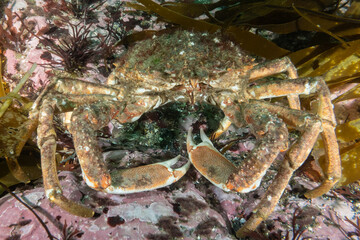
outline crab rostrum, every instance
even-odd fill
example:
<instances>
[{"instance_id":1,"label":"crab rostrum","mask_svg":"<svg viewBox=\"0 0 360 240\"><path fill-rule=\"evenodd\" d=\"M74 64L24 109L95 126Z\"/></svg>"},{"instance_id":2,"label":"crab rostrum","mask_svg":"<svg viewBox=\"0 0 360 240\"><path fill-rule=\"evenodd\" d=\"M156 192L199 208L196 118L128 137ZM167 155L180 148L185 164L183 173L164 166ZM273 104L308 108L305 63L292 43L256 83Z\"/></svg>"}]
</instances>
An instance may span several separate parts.
<instances>
[{"instance_id":1,"label":"crab rostrum","mask_svg":"<svg viewBox=\"0 0 360 240\"><path fill-rule=\"evenodd\" d=\"M186 31L176 31L171 33L166 33L138 43L123 55L105 85L69 79L57 79L47 86L36 101L30 116L32 121L28 128L33 128L38 124L38 144L41 150L41 160L45 191L48 198L66 211L85 217L91 217L94 212L85 206L72 202L63 196L57 175L55 156L56 146L56 136L53 124L53 113L73 111L70 130L74 140L75 148L81 167L84 179L91 188L114 194L123 194L150 190L166 186L180 179L186 172L190 166L189 162L176 169L170 167L180 158L178 157L164 162L122 170L107 169L95 132L115 119L121 123L135 121L145 112L174 101L182 101L192 103L206 102L217 106L226 114L218 130L211 136L214 140L232 124L239 126L248 126L257 139L257 143L247 158L238 167L226 159L213 145L202 129L201 132L202 143L197 145L193 142L192 129L188 129L187 149L190 161L195 168L212 183L226 191L246 193L257 188L266 172L279 153L285 151L284 159L274 179L249 219L235 234L239 237L245 235L247 231L255 230L259 223L268 217L278 202L293 173L307 159L320 133L324 143L327 162L323 182L316 188L307 192L305 196L309 198L317 197L329 191L340 178L341 172L339 150L334 130L336 123L328 89L322 78L298 78L295 67L287 57L267 62L261 61L248 55L230 40L220 34L198 33ZM301 94L307 95L312 94L318 98L317 115L301 110L299 97ZM301 135L293 144L289 145L287 125L300 131ZM286 95L288 102L288 107L262 100ZM265 78L279 73L286 73L288 78Z\"/></svg>"}]
</instances>

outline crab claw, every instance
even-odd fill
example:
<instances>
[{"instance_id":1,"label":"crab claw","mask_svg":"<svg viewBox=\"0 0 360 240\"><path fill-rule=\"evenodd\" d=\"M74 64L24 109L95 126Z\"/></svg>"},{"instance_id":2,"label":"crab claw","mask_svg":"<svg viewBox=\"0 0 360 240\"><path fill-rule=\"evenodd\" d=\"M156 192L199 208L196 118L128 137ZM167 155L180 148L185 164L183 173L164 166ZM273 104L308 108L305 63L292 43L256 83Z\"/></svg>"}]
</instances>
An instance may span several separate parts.
<instances>
[{"instance_id":1,"label":"crab claw","mask_svg":"<svg viewBox=\"0 0 360 240\"><path fill-rule=\"evenodd\" d=\"M111 180L112 184L108 187L103 190L105 192L115 194L125 194L146 191L155 189L167 186L179 180L186 173L190 166L190 162L188 162L182 166L175 169L170 167L179 161L180 155L176 157L167 161L133 168L120 170L116 170L111 172Z\"/></svg>"},{"instance_id":2,"label":"crab claw","mask_svg":"<svg viewBox=\"0 0 360 240\"><path fill-rule=\"evenodd\" d=\"M210 140L206 135L202 129L200 129L200 136L202 140L202 143L195 145L193 141L192 132L192 128L188 129L187 144L187 148L189 156L190 161L199 172L212 183L218 187L226 191L231 191L226 185L228 179L230 175L236 171L236 166L227 159L215 148Z\"/></svg>"}]
</instances>

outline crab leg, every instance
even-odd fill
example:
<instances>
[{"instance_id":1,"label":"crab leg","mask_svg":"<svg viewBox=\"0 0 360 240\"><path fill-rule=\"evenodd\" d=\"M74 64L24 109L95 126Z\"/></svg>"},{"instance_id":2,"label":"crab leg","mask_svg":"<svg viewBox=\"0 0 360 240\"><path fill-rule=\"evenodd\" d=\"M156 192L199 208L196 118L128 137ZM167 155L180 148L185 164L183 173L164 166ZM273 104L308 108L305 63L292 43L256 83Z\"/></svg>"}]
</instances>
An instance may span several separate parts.
<instances>
[{"instance_id":1,"label":"crab leg","mask_svg":"<svg viewBox=\"0 0 360 240\"><path fill-rule=\"evenodd\" d=\"M244 118L257 138L261 140L255 147L248 158L242 163L241 168L237 168L223 156L212 146L211 142L201 130L201 137L203 142L196 146L192 141L191 130L189 130L187 145L190 160L198 171L204 175L208 179L216 185L227 191L233 190L238 192L245 193L256 189L259 185L263 176L268 168L276 158L279 152L287 149L288 133L286 126L282 121L270 114L267 110L253 104L243 104L241 107Z\"/></svg>"},{"instance_id":2,"label":"crab leg","mask_svg":"<svg viewBox=\"0 0 360 240\"><path fill-rule=\"evenodd\" d=\"M332 186L334 186L341 176L341 164L339 150L336 138L335 131L336 122L332 104L330 98L330 94L326 84L320 76L316 78L302 78L293 80L281 81L274 81L270 83L267 83L261 86L249 88L248 92L256 98L267 98L275 96L284 96L294 92L300 94L309 94L316 93L319 98L317 112L322 121L322 130L321 135L324 143L326 155L327 165L324 171L325 178L319 187L306 193L305 196L309 198L314 198L322 195L329 191ZM291 122L285 115L282 117L284 121L296 126L295 122ZM266 108L274 113L279 113L273 107ZM273 93L273 95L269 95L269 91Z\"/></svg>"},{"instance_id":3,"label":"crab leg","mask_svg":"<svg viewBox=\"0 0 360 240\"><path fill-rule=\"evenodd\" d=\"M108 94L108 96L102 96L107 98L121 95L121 90L114 89L104 86L100 88L93 84L89 84L82 81L67 79L68 80L58 79L56 81L49 84L43 92L39 96L33 105L32 111L30 113L30 122L25 126L27 131L26 140L39 123L38 132L38 143L41 153L41 161L44 187L47 198L63 209L75 215L85 217L91 217L94 215L94 211L75 202L68 199L62 194L62 190L59 181L57 173L57 167L55 158L56 146L56 136L53 124L53 117L55 110L66 111L72 110L71 102L64 98L60 98L56 100L57 95L56 91L65 94L74 93L78 94L82 91L90 91L95 90L95 95L104 94ZM98 101L100 99L96 96L86 100L90 100L90 102ZM80 104L84 104L85 97L77 97L82 99L81 100ZM45 96L53 96L51 98Z\"/></svg>"},{"instance_id":4,"label":"crab leg","mask_svg":"<svg viewBox=\"0 0 360 240\"><path fill-rule=\"evenodd\" d=\"M249 83L259 79L280 73L286 72L289 78L286 80L272 81L267 84L272 85L285 85L289 86L289 82L293 83L298 77L296 69L288 57L283 58L274 60L263 63L256 65L252 68L246 73ZM302 91L297 91L291 92L288 90L293 90L294 88L299 86L295 86L291 89L287 89L289 93L286 96L288 100L290 108L300 110L300 100L298 95L304 92ZM211 137L212 140L216 139L224 132L229 128L232 122L229 118L225 116L221 122L219 128L215 131ZM263 86L265 84L259 85L261 86L256 85L249 88L258 90L260 89L263 96L256 96L257 99L273 97L271 95L272 91L270 91ZM239 76L238 70L231 70L226 77L235 79ZM242 84L241 82L236 84ZM253 97L253 94L249 94Z\"/></svg>"},{"instance_id":5,"label":"crab leg","mask_svg":"<svg viewBox=\"0 0 360 240\"><path fill-rule=\"evenodd\" d=\"M97 141L96 131L107 124L113 118L117 118L121 123L136 120L146 111L161 104L161 97L141 96L131 104L126 105L123 99L123 89L97 85L77 80L59 79L47 87L34 103L31 115L34 120L29 128L34 128L38 122L38 144L41 151L41 158L45 192L47 197L54 203L72 214L84 217L90 217L94 214L92 210L70 200L63 196L57 173L55 157L56 145L56 136L53 124L53 116L55 111L65 112L75 110L72 115L72 123L69 130L74 135L74 143L85 180L90 187L114 193L125 193L148 190L168 185L180 179L186 172L191 163L187 163L176 169L171 168L180 158L179 156L168 161L126 170L115 170L109 173ZM74 110L74 104L79 106Z\"/></svg>"},{"instance_id":6,"label":"crab leg","mask_svg":"<svg viewBox=\"0 0 360 240\"><path fill-rule=\"evenodd\" d=\"M283 57L285 58L278 59L260 64L256 65L254 68L249 71L249 82L279 73L286 72L288 73L289 79L297 79L298 77L297 71L296 68L288 57ZM292 94L291 95L287 95L287 97L289 104L290 108L295 109L300 109L300 101L298 95Z\"/></svg>"},{"instance_id":7,"label":"crab leg","mask_svg":"<svg viewBox=\"0 0 360 240\"><path fill-rule=\"evenodd\" d=\"M56 148L56 135L55 130L53 124L53 116L55 105L55 101L46 99L43 102L39 115L38 140L38 145L40 149L41 153L41 160L42 170L44 185L45 192L47 197L52 202L59 206L63 209L75 215L85 217L91 217L95 214L91 209L83 206L75 202L70 200L63 196L62 191L57 174L57 169L55 156Z\"/></svg>"},{"instance_id":8,"label":"crab leg","mask_svg":"<svg viewBox=\"0 0 360 240\"><path fill-rule=\"evenodd\" d=\"M129 169L108 171L100 148L97 142L96 130L98 130L109 122L111 117L118 111L116 108L119 103L113 103L109 102L103 103L99 103L86 106L81 106L74 111L72 117L72 123L70 129L74 139L74 144L83 174L83 178L90 187L110 193L118 194L122 194L145 191L163 187L169 185L178 180L186 173L191 163L187 163L176 169L171 168L180 158L180 156L164 162ZM137 118L128 111L134 107L130 105L125 108L126 109L120 118L125 120L129 118L128 114L130 114L130 118Z\"/></svg>"},{"instance_id":9,"label":"crab leg","mask_svg":"<svg viewBox=\"0 0 360 240\"><path fill-rule=\"evenodd\" d=\"M280 151L286 150L287 142L287 130L283 122L270 114L275 113L286 122L301 129L305 129L297 143L293 145L287 153L278 173L259 203L248 221L236 232L237 237L243 237L247 232L255 230L258 225L270 215L278 202L293 173L305 160L309 154L321 130L321 120L316 116L297 110L275 105L260 101L252 100L251 102L240 104L241 114L238 118L244 119L249 124L252 131L260 141L255 147L248 158L237 168L218 152L212 145L210 141L201 129L201 137L203 142L196 146L192 141L191 130L189 130L188 141L188 150L190 159L195 167L208 179L216 185L227 191L232 190L244 193L256 189L260 183L262 177L267 169Z\"/></svg>"},{"instance_id":10,"label":"crab leg","mask_svg":"<svg viewBox=\"0 0 360 240\"><path fill-rule=\"evenodd\" d=\"M255 230L257 226L271 214L279 200L290 179L292 176L294 171L302 165L310 153L312 148L316 141L318 136L321 131L321 120L316 116L301 111L267 103L268 102L255 101L255 103L258 107L268 109L272 114L276 112L279 117L292 126L296 126L299 130L304 129L301 136L295 144L293 144L286 154L284 160L279 169L277 174L266 192L257 206L250 218L235 234L239 237L244 236L247 232ZM242 172L238 172L229 178L229 183L236 185L241 184L238 180Z\"/></svg>"},{"instance_id":11,"label":"crab leg","mask_svg":"<svg viewBox=\"0 0 360 240\"><path fill-rule=\"evenodd\" d=\"M323 182L315 189L305 193L306 197L311 198L320 196L328 191L337 182L341 175L340 157L334 129L336 124L328 89L322 78L305 78L288 81L279 81L265 84L265 88L268 87L270 91L266 91L260 87L257 89L250 89L249 92L259 90L257 97L264 97L270 92L274 92L280 95L285 95L295 91L300 94L308 94L315 93L319 96L318 110L317 110L319 117L300 111L294 109L290 109L265 102L257 101L252 101L260 108L266 109L281 118L288 124L301 130L304 129L300 138L290 149L286 154L284 162L281 166L278 173L251 217L237 232L238 237L245 235L247 231L255 230L259 223L268 217L273 210L281 196L293 173L306 159L310 152L320 132L324 142L327 159L327 167L324 172L325 178ZM234 181L234 186L243 182L233 180L241 179L242 174L240 171L229 177L229 185ZM294 81L296 86L294 89Z\"/></svg>"}]
</instances>

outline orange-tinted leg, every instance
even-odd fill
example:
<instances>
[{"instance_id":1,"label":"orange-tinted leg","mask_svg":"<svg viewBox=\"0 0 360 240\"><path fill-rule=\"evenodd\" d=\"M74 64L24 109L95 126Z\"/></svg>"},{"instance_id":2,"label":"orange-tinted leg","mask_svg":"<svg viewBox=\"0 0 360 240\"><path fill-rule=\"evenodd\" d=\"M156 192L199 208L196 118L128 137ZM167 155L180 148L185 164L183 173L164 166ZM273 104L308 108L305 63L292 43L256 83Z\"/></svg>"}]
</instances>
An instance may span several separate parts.
<instances>
[{"instance_id":1,"label":"orange-tinted leg","mask_svg":"<svg viewBox=\"0 0 360 240\"><path fill-rule=\"evenodd\" d=\"M245 74L248 81L250 83L256 80L281 73L287 73L289 79L283 80L271 81L267 84L277 85L284 81L285 85L290 85L286 83L288 82L292 83L293 80L298 78L297 70L288 57L283 58L262 63L261 63L249 69ZM224 132L229 128L231 124L231 120L226 117L220 122L219 128L215 131L211 137L212 140L216 139ZM284 96L287 96L290 108L300 110L300 100L296 91L292 92L286 91L291 94L284 94ZM257 99L275 97L271 94L274 93L264 86L261 86L262 96L252 94L251 97ZM249 93L251 93L252 89L259 90L257 85L245 90ZM238 74L243 70L233 70L231 74ZM244 84L241 80L240 83L234 83L237 84ZM245 73L241 73L242 76Z\"/></svg>"},{"instance_id":2,"label":"orange-tinted leg","mask_svg":"<svg viewBox=\"0 0 360 240\"><path fill-rule=\"evenodd\" d=\"M137 106L129 105L125 107L118 103L119 102L99 102L95 104L85 105L75 109L72 115L72 123L70 129L71 134L73 135L75 148L81 167L83 174L83 178L90 187L110 193L117 194L123 194L146 191L163 187L172 184L181 178L188 170L190 163L186 163L182 167L174 169L170 167L180 159L180 156L167 161L138 167L129 169L117 170L107 169L96 135L97 130L106 125L117 112L120 111L118 118L125 120L137 119L146 109L142 109Z\"/></svg>"},{"instance_id":3,"label":"orange-tinted leg","mask_svg":"<svg viewBox=\"0 0 360 240\"><path fill-rule=\"evenodd\" d=\"M93 217L94 211L75 202L68 199L62 194L62 190L59 181L57 173L57 165L55 157L56 147L56 135L55 130L53 124L53 116L55 108L55 101L51 100L44 100L40 109L39 115L38 140L38 145L40 149L41 155L41 163L44 185L45 192L47 197L52 202L59 206L66 211L78 216L85 217Z\"/></svg>"}]
</instances>

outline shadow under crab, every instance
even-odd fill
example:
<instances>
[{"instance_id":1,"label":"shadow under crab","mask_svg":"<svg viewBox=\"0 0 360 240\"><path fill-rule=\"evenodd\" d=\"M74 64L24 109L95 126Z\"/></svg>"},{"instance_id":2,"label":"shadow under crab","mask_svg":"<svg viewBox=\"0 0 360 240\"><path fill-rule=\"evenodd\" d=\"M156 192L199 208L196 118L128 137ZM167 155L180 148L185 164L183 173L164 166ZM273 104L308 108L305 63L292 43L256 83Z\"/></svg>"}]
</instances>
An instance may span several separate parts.
<instances>
[{"instance_id":1,"label":"shadow under crab","mask_svg":"<svg viewBox=\"0 0 360 240\"><path fill-rule=\"evenodd\" d=\"M328 191L339 179L341 172L339 151L334 131L336 123L327 86L321 78L298 78L296 69L287 57L269 62L261 62L245 53L235 44L220 34L195 33L187 31L177 31L170 34L165 34L138 43L123 55L108 80L107 85L103 85L68 79L57 79L48 86L37 99L30 116L32 121L28 128L33 128L38 124L38 144L40 148L45 191L48 198L67 211L80 216L89 217L93 215L93 210L64 198L57 176L55 157L56 145L56 137L52 121L53 115L58 112L73 111L70 129L85 181L92 188L109 193L122 194L154 189L168 185L180 179L192 164L198 171L212 183L226 191L233 191L245 193L257 188L269 167L280 152L286 151L283 163L274 179L250 218L235 234L239 237L253 230L273 211L294 171L306 160L317 138L321 134L326 149L328 162L324 181L316 188L306 193L306 197L312 198L320 196ZM180 157L159 163L122 170L108 169L98 145L96 131L115 119L121 124L138 120L143 113L170 102L208 103L219 107L226 115L212 136L212 140L218 137L232 124L239 126L249 126L251 132L258 140L254 148L238 168L216 150L202 128L200 132L202 143L196 145L192 138L192 129L188 129L187 148L190 161L178 168L171 168ZM317 115L300 110L299 95L315 94L318 98ZM301 135L295 143L289 146L287 125L300 131ZM270 103L260 99L264 99L281 96L287 96L289 107ZM289 79L266 79L266 77L285 72Z\"/></svg>"}]
</instances>

